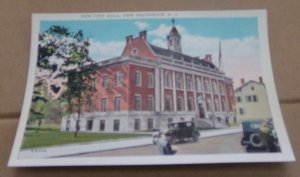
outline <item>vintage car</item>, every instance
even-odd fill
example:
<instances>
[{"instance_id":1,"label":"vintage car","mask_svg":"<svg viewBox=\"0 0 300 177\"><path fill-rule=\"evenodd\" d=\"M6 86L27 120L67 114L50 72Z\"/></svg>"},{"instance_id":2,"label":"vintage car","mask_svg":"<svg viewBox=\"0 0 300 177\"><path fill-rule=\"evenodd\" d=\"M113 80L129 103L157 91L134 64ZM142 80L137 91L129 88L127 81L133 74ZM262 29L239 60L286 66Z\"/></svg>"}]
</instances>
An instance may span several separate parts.
<instances>
[{"instance_id":1,"label":"vintage car","mask_svg":"<svg viewBox=\"0 0 300 177\"><path fill-rule=\"evenodd\" d=\"M169 123L168 125L168 129L163 132L160 132L154 135L153 138L153 143L156 144L158 140L159 136L160 133L164 133L166 137L170 142L174 144L175 143L182 142L190 140L195 141L193 142L198 141L200 134L198 130L196 130L195 124L192 122L180 122L176 123Z\"/></svg>"},{"instance_id":2,"label":"vintage car","mask_svg":"<svg viewBox=\"0 0 300 177\"><path fill-rule=\"evenodd\" d=\"M241 145L245 147L247 152L263 152L267 151L272 152L276 152L280 151L280 149L277 138L276 134L273 127L273 123L271 119L265 120L257 119L259 120L251 120L242 122L243 130L243 137L241 140ZM267 130L265 131L267 132L262 132L263 129Z\"/></svg>"}]
</instances>

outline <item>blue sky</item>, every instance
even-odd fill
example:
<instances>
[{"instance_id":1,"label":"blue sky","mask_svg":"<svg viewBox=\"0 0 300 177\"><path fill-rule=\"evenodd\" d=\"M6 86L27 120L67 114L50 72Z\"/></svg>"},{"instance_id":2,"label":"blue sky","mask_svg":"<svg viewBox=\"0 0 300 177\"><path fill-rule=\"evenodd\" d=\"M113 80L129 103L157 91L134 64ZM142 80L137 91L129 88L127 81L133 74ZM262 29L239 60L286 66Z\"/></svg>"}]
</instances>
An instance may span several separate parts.
<instances>
[{"instance_id":1,"label":"blue sky","mask_svg":"<svg viewBox=\"0 0 300 177\"><path fill-rule=\"evenodd\" d=\"M175 18L175 25L182 37L182 47L183 53L192 56L198 56L202 58L207 54L212 54L213 61L218 67L219 45L220 40L222 44L222 53L223 69L228 76L234 78L235 87L239 86L240 77L246 80L256 80L261 75L260 70L260 53L257 17L240 17L238 18ZM42 21L40 27L42 33L54 25L64 26L70 31L75 33L81 29L84 34L90 41L91 45L89 49L91 58L97 61L114 57L120 56L125 45L125 37L129 35L137 36L139 31L147 30L147 38L149 43L165 48L167 48L166 37L172 27L172 19L139 19L130 19L88 20L68 21L64 20L58 21Z\"/></svg>"},{"instance_id":2,"label":"blue sky","mask_svg":"<svg viewBox=\"0 0 300 177\"><path fill-rule=\"evenodd\" d=\"M137 34L141 29L136 26L134 22L139 21L148 24L147 31L154 30L162 24L172 25L171 19L134 19L130 20L92 20L70 21L43 21L41 24L41 31L45 31L53 25L63 26L69 29L70 31L75 32L82 29L86 37L91 38L95 40L107 41L116 40L120 40L124 39L126 35L133 34ZM258 37L257 24L257 18L206 18L182 19L178 18L180 19L175 19L175 25L184 26L191 34L203 36L208 37L217 37L221 39L238 38L243 38L249 36ZM152 40L151 36L149 39Z\"/></svg>"}]
</instances>

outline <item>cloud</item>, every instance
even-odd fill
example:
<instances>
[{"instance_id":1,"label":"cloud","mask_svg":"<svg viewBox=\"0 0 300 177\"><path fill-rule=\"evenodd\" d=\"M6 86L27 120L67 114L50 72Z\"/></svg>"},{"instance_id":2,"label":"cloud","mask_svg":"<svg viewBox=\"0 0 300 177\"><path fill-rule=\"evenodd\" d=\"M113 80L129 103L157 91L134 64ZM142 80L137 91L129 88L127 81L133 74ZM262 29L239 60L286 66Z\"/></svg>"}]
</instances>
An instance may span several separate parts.
<instances>
[{"instance_id":1,"label":"cloud","mask_svg":"<svg viewBox=\"0 0 300 177\"><path fill-rule=\"evenodd\" d=\"M120 56L122 51L123 50L125 46L125 42L123 41L112 41L104 43L99 41L91 40L90 39L89 53L92 59L96 61L98 61L111 58L114 57Z\"/></svg>"},{"instance_id":2,"label":"cloud","mask_svg":"<svg viewBox=\"0 0 300 177\"><path fill-rule=\"evenodd\" d=\"M260 65L260 53L259 40L255 37L250 36L242 38L233 38L229 39L221 40L221 46L223 67L225 74L234 79L235 87L239 85L240 78L244 78L247 80L257 80L258 77L261 76ZM203 59L207 53L212 55L213 63L217 66L219 66L219 46L220 38L206 37L189 33L184 27L180 26L175 26L181 35L182 39L181 43L183 53L187 54L191 56L198 56ZM163 24L148 33L155 38L150 42L153 44L167 49L167 44L166 37L169 33L172 27Z\"/></svg>"},{"instance_id":3,"label":"cloud","mask_svg":"<svg viewBox=\"0 0 300 177\"><path fill-rule=\"evenodd\" d=\"M169 33L171 29L171 26L167 26L166 24L161 24L158 28L153 30L149 31L149 35L153 35L154 37L165 38L166 38ZM185 33L186 29L183 27L179 25L177 26L176 27L179 33Z\"/></svg>"},{"instance_id":4,"label":"cloud","mask_svg":"<svg viewBox=\"0 0 300 177\"><path fill-rule=\"evenodd\" d=\"M135 21L134 23L140 30L144 30L150 26L148 23L143 22L139 21Z\"/></svg>"}]
</instances>

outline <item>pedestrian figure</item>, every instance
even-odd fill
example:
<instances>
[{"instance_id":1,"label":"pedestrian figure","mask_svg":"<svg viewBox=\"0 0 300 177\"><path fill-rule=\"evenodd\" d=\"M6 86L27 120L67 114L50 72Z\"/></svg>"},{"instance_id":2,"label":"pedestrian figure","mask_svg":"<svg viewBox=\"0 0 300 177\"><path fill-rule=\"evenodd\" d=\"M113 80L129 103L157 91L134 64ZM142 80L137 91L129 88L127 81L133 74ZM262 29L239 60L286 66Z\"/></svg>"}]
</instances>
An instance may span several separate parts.
<instances>
[{"instance_id":1,"label":"pedestrian figure","mask_svg":"<svg viewBox=\"0 0 300 177\"><path fill-rule=\"evenodd\" d=\"M164 155L164 148L167 144L167 141L165 137L162 132L159 132L158 134L157 147L157 151L159 155Z\"/></svg>"},{"instance_id":2,"label":"pedestrian figure","mask_svg":"<svg viewBox=\"0 0 300 177\"><path fill-rule=\"evenodd\" d=\"M171 155L176 153L176 151L172 150L171 144L167 137L166 137L164 133L160 132L158 135L157 150L159 155Z\"/></svg>"}]
</instances>

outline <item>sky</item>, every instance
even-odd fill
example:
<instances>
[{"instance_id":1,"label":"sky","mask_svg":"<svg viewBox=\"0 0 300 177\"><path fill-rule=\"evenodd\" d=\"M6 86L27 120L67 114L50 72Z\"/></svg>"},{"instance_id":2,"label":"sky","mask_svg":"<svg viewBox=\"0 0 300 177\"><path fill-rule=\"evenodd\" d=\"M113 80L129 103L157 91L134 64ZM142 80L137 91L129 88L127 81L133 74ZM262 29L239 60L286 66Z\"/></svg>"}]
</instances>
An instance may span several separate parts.
<instances>
[{"instance_id":1,"label":"sky","mask_svg":"<svg viewBox=\"0 0 300 177\"><path fill-rule=\"evenodd\" d=\"M175 25L182 37L182 53L192 56L198 56L203 59L206 54L212 54L213 62L216 66L219 66L218 60L219 54L219 44L221 41L221 46L223 69L227 76L233 78L235 89L240 85L240 79L243 78L247 81L252 80L258 81L258 77L261 76L260 65L260 53L257 17L240 17L238 18L175 18ZM139 31L147 30L147 39L149 43L165 48L167 47L166 37L173 25L172 19L133 19L123 20L113 19L103 20L53 21L42 21L40 25L41 32L45 32L49 28L54 25L63 26L69 29L69 31L75 33L81 29L84 35L89 39L90 43L89 52L92 59L98 61L115 57L120 56L125 45L125 38L129 35L138 36Z\"/></svg>"}]
</instances>

